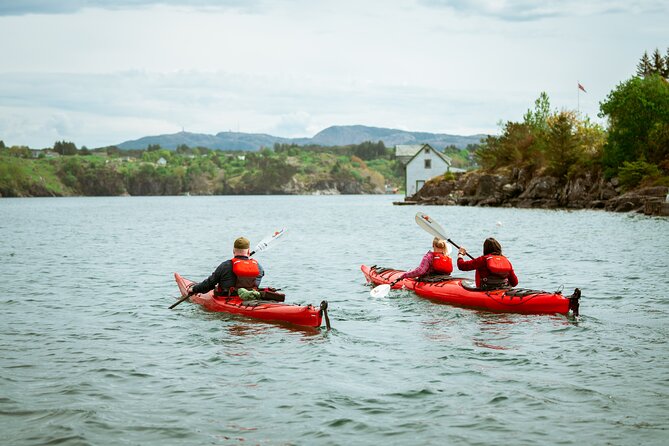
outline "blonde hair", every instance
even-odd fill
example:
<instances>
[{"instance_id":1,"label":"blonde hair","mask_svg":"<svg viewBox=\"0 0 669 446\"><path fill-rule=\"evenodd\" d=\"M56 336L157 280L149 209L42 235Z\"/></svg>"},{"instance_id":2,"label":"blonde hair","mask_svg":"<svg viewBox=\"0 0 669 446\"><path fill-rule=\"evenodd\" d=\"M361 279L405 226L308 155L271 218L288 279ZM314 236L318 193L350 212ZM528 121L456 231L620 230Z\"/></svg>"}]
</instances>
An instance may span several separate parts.
<instances>
[{"instance_id":1,"label":"blonde hair","mask_svg":"<svg viewBox=\"0 0 669 446\"><path fill-rule=\"evenodd\" d=\"M437 237L435 237L432 244L433 248L436 248L444 251L445 253L446 249L447 245L446 246L446 241Z\"/></svg>"}]
</instances>

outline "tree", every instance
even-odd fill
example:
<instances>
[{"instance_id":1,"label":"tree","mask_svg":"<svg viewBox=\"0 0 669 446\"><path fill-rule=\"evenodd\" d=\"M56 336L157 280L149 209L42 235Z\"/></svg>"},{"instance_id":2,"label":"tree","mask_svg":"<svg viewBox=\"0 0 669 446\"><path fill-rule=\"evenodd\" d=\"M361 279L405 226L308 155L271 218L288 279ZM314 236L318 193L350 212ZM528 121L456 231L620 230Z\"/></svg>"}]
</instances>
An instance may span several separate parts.
<instances>
[{"instance_id":1,"label":"tree","mask_svg":"<svg viewBox=\"0 0 669 446\"><path fill-rule=\"evenodd\" d=\"M7 148L6 147L5 144L3 140L0 140L0 150L3 149Z\"/></svg>"},{"instance_id":2,"label":"tree","mask_svg":"<svg viewBox=\"0 0 669 446\"><path fill-rule=\"evenodd\" d=\"M529 109L524 116L524 123L531 127L534 132L539 133L544 133L547 129L547 121L550 115L550 101L546 92L541 92L539 97L535 101L535 105L534 110Z\"/></svg>"},{"instance_id":3,"label":"tree","mask_svg":"<svg viewBox=\"0 0 669 446\"><path fill-rule=\"evenodd\" d=\"M184 144L179 144L176 149L176 153L181 154L190 154L192 151L188 145Z\"/></svg>"},{"instance_id":4,"label":"tree","mask_svg":"<svg viewBox=\"0 0 669 446\"><path fill-rule=\"evenodd\" d=\"M660 75L664 77L668 76L667 75L667 71L665 61L657 48L656 48L653 54L652 68L652 72Z\"/></svg>"},{"instance_id":5,"label":"tree","mask_svg":"<svg viewBox=\"0 0 669 446\"><path fill-rule=\"evenodd\" d=\"M652 65L649 57L646 51L644 53L637 66L637 76L644 77L650 74L652 69Z\"/></svg>"},{"instance_id":6,"label":"tree","mask_svg":"<svg viewBox=\"0 0 669 446\"><path fill-rule=\"evenodd\" d=\"M562 180L566 179L570 169L578 160L579 150L579 143L575 132L575 128L577 119L574 113L564 111L550 117L548 121L546 158L548 162L548 166L552 174Z\"/></svg>"},{"instance_id":7,"label":"tree","mask_svg":"<svg viewBox=\"0 0 669 446\"><path fill-rule=\"evenodd\" d=\"M655 164L659 164L669 157L669 148L666 144L665 128L669 125L669 82L657 74L652 74L643 78L635 77L623 82L610 92L605 101L600 104L600 117L607 117L609 122L609 133L607 142L604 148L603 161L607 169L607 175L614 175L625 161L631 162L642 160Z\"/></svg>"},{"instance_id":8,"label":"tree","mask_svg":"<svg viewBox=\"0 0 669 446\"><path fill-rule=\"evenodd\" d=\"M365 141L353 147L351 154L357 156L364 160L370 160L380 158L384 158L386 155L386 148L382 140L375 143L369 141Z\"/></svg>"},{"instance_id":9,"label":"tree","mask_svg":"<svg viewBox=\"0 0 669 446\"><path fill-rule=\"evenodd\" d=\"M668 47L666 57L662 57L660 50L656 48L652 55L652 60L645 51L637 66L637 76L642 77L646 77L655 74L659 75L664 78L669 78L669 49Z\"/></svg>"},{"instance_id":10,"label":"tree","mask_svg":"<svg viewBox=\"0 0 669 446\"><path fill-rule=\"evenodd\" d=\"M77 149L76 145L72 142L60 141L54 142L53 150L58 153L62 155L74 155L77 153Z\"/></svg>"}]
</instances>

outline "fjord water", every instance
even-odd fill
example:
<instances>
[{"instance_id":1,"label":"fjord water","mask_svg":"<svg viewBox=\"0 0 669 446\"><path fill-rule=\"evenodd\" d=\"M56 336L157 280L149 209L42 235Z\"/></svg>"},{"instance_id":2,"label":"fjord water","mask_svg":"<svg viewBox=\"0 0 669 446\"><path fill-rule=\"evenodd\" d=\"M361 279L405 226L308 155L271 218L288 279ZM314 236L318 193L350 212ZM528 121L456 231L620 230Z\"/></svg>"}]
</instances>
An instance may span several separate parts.
<instances>
[{"instance_id":1,"label":"fjord water","mask_svg":"<svg viewBox=\"0 0 669 446\"><path fill-rule=\"evenodd\" d=\"M669 220L629 214L481 208L391 206L395 196L259 196L251 197L153 197L0 199L0 269L5 277L0 286L0 431L5 445L201 444L665 444L669 438L669 274ZM432 241L413 221L418 210L426 212L443 225L452 239L476 253L487 235L499 238L524 287L552 290L583 288L582 318L487 313L438 304L399 290L382 299L372 299L359 268L361 262L404 269L416 266ZM304 330L208 312L188 302L168 311L178 293L172 275L174 271L200 281L230 254L232 239L244 234L254 242L283 226L288 233L269 250L256 255L267 271L264 284L283 288L289 302L317 304L327 298L334 330Z\"/></svg>"}]
</instances>

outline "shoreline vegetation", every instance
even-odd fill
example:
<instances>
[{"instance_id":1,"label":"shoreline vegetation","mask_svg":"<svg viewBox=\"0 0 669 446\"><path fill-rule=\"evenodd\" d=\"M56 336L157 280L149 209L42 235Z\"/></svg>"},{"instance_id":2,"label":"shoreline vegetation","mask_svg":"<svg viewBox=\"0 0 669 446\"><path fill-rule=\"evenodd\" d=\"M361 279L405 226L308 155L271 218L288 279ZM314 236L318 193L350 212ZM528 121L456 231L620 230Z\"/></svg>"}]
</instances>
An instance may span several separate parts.
<instances>
[{"instance_id":1,"label":"shoreline vegetation","mask_svg":"<svg viewBox=\"0 0 669 446\"><path fill-rule=\"evenodd\" d=\"M449 146L442 149L453 161L453 166L469 170L462 174L447 173L429 180L419 192L395 204L424 204L576 209L588 208L622 212L635 211L651 215L669 215L669 49L664 57L657 48L650 58L646 52L638 63L636 75L618 85L600 105L599 117L608 119L607 129L575 110L552 110L548 96L544 91L519 122L506 121L498 135L487 136L479 145L471 144L464 148ZM256 151L226 151L180 145L173 151L149 144L145 150L122 150L114 146L94 149L78 148L73 142L57 141L51 149L35 150L22 146L7 147L0 139L0 197L156 195L341 194L376 194L397 192L403 186L404 167L382 141L331 147L313 145L279 144Z\"/></svg>"},{"instance_id":2,"label":"shoreline vegetation","mask_svg":"<svg viewBox=\"0 0 669 446\"><path fill-rule=\"evenodd\" d=\"M623 212L634 211L652 215L669 216L669 49L665 58L656 49L651 58L645 53L637 65L637 75L619 84L600 105L599 116L608 120L607 130L576 111L551 109L548 94L542 93L520 122L505 122L499 136L488 136L474 155L480 167L477 171L454 175L448 173L441 177L430 179L418 193L397 204L438 204L536 208L599 209ZM585 90L579 83L578 88Z\"/></svg>"},{"instance_id":3,"label":"shoreline vegetation","mask_svg":"<svg viewBox=\"0 0 669 446\"><path fill-rule=\"evenodd\" d=\"M172 151L150 144L146 150L121 150L114 146L90 150L84 147L79 150L73 142L58 141L51 149L39 150L15 146L8 148L0 140L0 197L74 196L171 195L329 194L379 194L396 190L401 183L402 170L392 153L382 142L337 147L299 146L276 144L272 150L266 148L254 152L211 150L203 147L191 148L183 144Z\"/></svg>"}]
</instances>

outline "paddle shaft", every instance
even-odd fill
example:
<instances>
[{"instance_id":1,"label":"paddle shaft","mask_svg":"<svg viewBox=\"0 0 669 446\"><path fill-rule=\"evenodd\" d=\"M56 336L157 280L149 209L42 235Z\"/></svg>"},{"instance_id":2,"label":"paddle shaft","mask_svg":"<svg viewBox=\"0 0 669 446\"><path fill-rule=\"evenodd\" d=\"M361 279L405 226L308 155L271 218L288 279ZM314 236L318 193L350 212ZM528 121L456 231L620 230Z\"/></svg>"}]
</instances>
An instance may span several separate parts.
<instances>
[{"instance_id":1,"label":"paddle shaft","mask_svg":"<svg viewBox=\"0 0 669 446\"><path fill-rule=\"evenodd\" d=\"M449 239L446 240L458 249L460 249L460 246L458 245L449 238ZM474 259L467 251L466 254L469 258L473 260Z\"/></svg>"},{"instance_id":2,"label":"paddle shaft","mask_svg":"<svg viewBox=\"0 0 669 446\"><path fill-rule=\"evenodd\" d=\"M171 309L175 308L175 307L183 302L189 298L190 296L189 294L185 294L187 295L183 297L179 300L170 306L169 309Z\"/></svg>"}]
</instances>

